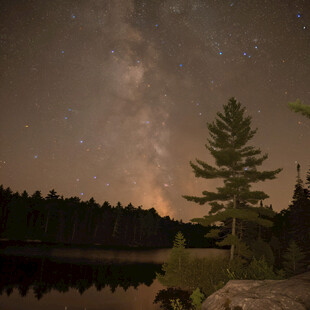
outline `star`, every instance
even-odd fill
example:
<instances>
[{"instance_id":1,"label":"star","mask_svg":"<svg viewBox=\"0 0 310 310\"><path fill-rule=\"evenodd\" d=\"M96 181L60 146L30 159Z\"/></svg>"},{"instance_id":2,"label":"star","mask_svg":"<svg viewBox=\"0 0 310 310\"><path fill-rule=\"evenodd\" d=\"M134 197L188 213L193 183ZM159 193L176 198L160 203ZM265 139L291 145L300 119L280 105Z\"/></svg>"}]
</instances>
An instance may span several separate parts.
<instances>
[{"instance_id":1,"label":"star","mask_svg":"<svg viewBox=\"0 0 310 310\"><path fill-rule=\"evenodd\" d=\"M107 199L133 202L147 209L157 200L160 213L166 204L171 204L171 215L187 220L191 213L188 202L180 196L191 192L187 190L195 182L187 177L192 172L187 162L195 157L210 156L209 152L200 151L201 142L209 136L207 124L212 122L230 97L235 96L253 117L253 130L257 121L259 134L263 137L258 145L263 151L270 147L270 165L276 169L278 157L282 166L295 163L294 154L289 153L282 159L280 150L293 146L301 161L307 161L303 145L310 139L307 121L287 109L285 105L299 97L307 103L309 77L307 73L308 37L309 25L306 1L298 1L294 7L282 5L280 0L260 6L253 1L172 1L134 1L132 5L125 0L119 0L116 5L93 5L91 0L82 5L80 1L59 1L56 14L47 16L54 8L51 0L44 7L38 6L31 27L25 31L18 25L28 25L29 21L27 1L21 1L18 7L13 0L6 11L18 9L19 23L15 23L13 15L8 14L3 21L4 41L0 44L3 48L2 85L1 93L4 113L1 136L0 159L7 159L6 166L0 161L1 181L16 190L26 188L29 173L33 173L33 183L30 187L44 191L53 186L68 197L76 195L85 200L92 192L99 203ZM291 194L284 176L279 175L278 183L284 185L266 190L277 209L284 208ZM291 126L292 134L287 136L287 141L275 141L276 134L268 139L268 132L273 130L283 131L289 114L293 122ZM168 170L183 182L174 183L168 177ZM13 178L14 172L19 166L22 171L20 179ZM295 171L286 171L291 181L295 179ZM273 118L283 119L274 129ZM112 185L111 190L100 191L99 187ZM204 211L198 211L193 216L204 216ZM283 106L276 115L271 110ZM115 188L126 187L118 194ZM130 175L123 171L129 165ZM46 179L44 171L52 171ZM180 207L185 211L173 214ZM34 51L29 55L29 43ZM49 38L48 33L58 34ZM264 95L271 100L262 100ZM144 191L148 198L143 200ZM183 147L178 143L182 138ZM275 15L274 5L278 8ZM24 75L28 80L23 83ZM69 170L68 163L74 168ZM175 187L177 192L170 192Z\"/></svg>"}]
</instances>

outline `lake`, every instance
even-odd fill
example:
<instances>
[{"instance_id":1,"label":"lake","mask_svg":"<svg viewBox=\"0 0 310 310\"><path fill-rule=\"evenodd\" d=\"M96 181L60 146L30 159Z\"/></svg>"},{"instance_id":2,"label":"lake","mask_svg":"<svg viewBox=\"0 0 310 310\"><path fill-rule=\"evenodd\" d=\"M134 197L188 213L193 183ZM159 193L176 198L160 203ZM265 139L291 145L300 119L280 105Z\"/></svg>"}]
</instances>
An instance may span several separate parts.
<instances>
[{"instance_id":1,"label":"lake","mask_svg":"<svg viewBox=\"0 0 310 310\"><path fill-rule=\"evenodd\" d=\"M159 303L154 304L155 297L160 291L165 289L156 279L156 272L161 271L161 265L168 257L170 249L146 250L112 250L31 246L22 247L14 246L9 246L0 250L0 309L11 310L15 309L32 310L40 309L49 310L55 309L70 310L76 309L86 310L105 309L117 310L160 309ZM221 257L229 255L226 250L209 249L186 249L192 254L199 257Z\"/></svg>"}]
</instances>

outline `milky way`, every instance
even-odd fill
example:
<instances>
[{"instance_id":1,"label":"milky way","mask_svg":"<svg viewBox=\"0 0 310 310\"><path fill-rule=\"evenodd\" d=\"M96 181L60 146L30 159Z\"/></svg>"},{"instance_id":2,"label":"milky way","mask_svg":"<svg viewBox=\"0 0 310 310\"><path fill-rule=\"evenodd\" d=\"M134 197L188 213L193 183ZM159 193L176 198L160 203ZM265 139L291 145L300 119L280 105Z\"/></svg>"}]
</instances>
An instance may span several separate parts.
<instances>
[{"instance_id":1,"label":"milky way","mask_svg":"<svg viewBox=\"0 0 310 310\"><path fill-rule=\"evenodd\" d=\"M259 130L252 143L270 156L261 168L269 170L284 168L276 180L254 185L271 196L264 203L272 203L276 211L287 207L292 196L296 177L296 162L301 163L303 179L309 167L310 123L306 118L287 109L287 103L298 98L309 105L310 99L309 81L310 61L310 5L305 1L197 1L138 1L128 0L106 1L13 1L2 1L0 6L1 60L0 171L0 183L17 191L27 190L31 194L38 189L45 195L53 187L60 195L80 197L83 201L93 197L99 204L106 200L113 204L119 201L125 205L131 202L136 206L141 205L147 209L153 207L161 214L185 220L206 214L209 206L198 206L183 199L181 195L200 195L202 190L213 190L222 181L196 179L188 162L198 158L213 164L213 160L204 147L208 134L206 123L212 121L230 97L235 96L247 109L247 114L253 116L252 125Z\"/></svg>"}]
</instances>

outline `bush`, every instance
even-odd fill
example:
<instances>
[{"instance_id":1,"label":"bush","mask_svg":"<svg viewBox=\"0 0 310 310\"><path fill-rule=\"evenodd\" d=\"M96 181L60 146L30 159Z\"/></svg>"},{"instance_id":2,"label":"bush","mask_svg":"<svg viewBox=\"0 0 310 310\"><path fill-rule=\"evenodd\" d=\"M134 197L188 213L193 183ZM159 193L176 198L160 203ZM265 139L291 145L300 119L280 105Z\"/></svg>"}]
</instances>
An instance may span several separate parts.
<instances>
[{"instance_id":1,"label":"bush","mask_svg":"<svg viewBox=\"0 0 310 310\"><path fill-rule=\"evenodd\" d=\"M274 272L273 267L269 265L266 261L264 257L263 257L258 260L254 257L250 263L251 264L244 264L239 260L234 259L230 264L227 270L230 279L237 280L245 279L250 280L254 280L277 279L282 279L283 275L281 272L277 273Z\"/></svg>"},{"instance_id":2,"label":"bush","mask_svg":"<svg viewBox=\"0 0 310 310\"><path fill-rule=\"evenodd\" d=\"M254 258L248 265L243 260L236 258L231 262L226 259L220 259L198 258L194 257L187 260L186 268L181 271L182 277L178 277L179 282L176 283L177 278L169 276L169 267L167 270L168 272L162 277L166 279L173 279L172 283L165 282L164 285L177 287L192 291L199 287L205 295L208 296L224 286L229 280L248 279L256 280L273 279L283 279L283 273L278 273L274 272L273 267L267 263L264 257L258 260Z\"/></svg>"},{"instance_id":3,"label":"bush","mask_svg":"<svg viewBox=\"0 0 310 310\"><path fill-rule=\"evenodd\" d=\"M169 310L173 310L173 306L177 306L176 305L172 303L172 300L176 301L177 300L181 301L181 307L182 305L184 309L191 309L191 304L190 293L191 292L178 289L170 288L166 288L168 289L163 289L158 292L157 293L154 302L155 304L159 304L161 309Z\"/></svg>"},{"instance_id":4,"label":"bush","mask_svg":"<svg viewBox=\"0 0 310 310\"><path fill-rule=\"evenodd\" d=\"M202 302L204 301L205 297L203 293L202 294L199 288L197 288L192 294L190 297L192 301L193 308L196 310L200 310L201 308Z\"/></svg>"},{"instance_id":5,"label":"bush","mask_svg":"<svg viewBox=\"0 0 310 310\"><path fill-rule=\"evenodd\" d=\"M173 310L185 310L185 309L180 300L181 299L171 299L170 302L171 302L171 306Z\"/></svg>"},{"instance_id":6,"label":"bush","mask_svg":"<svg viewBox=\"0 0 310 310\"><path fill-rule=\"evenodd\" d=\"M229 263L227 259L222 259L198 258L194 257L189 260L188 267L184 272L184 279L183 286L191 290L198 288L200 288L205 295L208 296L225 285L225 284L229 279L226 271L228 263Z\"/></svg>"}]
</instances>

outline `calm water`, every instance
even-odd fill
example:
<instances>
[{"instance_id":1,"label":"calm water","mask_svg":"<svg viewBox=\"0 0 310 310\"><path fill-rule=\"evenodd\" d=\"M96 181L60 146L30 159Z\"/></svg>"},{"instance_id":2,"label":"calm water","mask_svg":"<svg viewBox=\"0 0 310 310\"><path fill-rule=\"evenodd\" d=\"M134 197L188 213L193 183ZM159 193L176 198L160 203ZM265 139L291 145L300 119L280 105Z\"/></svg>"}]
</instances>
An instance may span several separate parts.
<instances>
[{"instance_id":1,"label":"calm water","mask_svg":"<svg viewBox=\"0 0 310 310\"><path fill-rule=\"evenodd\" d=\"M37 309L52 310L60 309L71 310L76 309L87 310L104 309L119 310L160 309L159 304L154 304L155 296L165 289L155 278L155 273L160 271L162 262L168 257L170 250L126 251L47 248L33 247L22 248L16 247L8 247L0 252L0 309L11 310L33 310ZM220 256L227 255L226 251L211 249L190 249L197 256Z\"/></svg>"}]
</instances>

